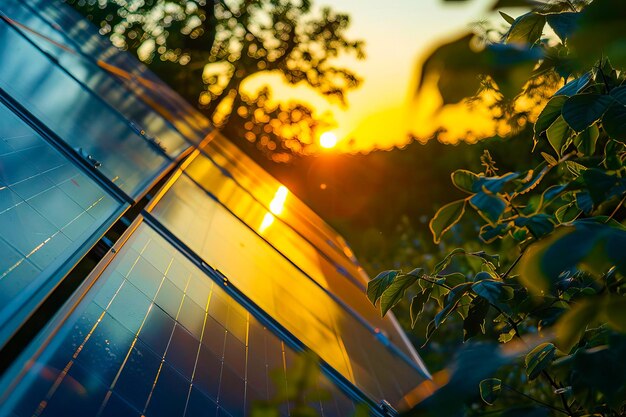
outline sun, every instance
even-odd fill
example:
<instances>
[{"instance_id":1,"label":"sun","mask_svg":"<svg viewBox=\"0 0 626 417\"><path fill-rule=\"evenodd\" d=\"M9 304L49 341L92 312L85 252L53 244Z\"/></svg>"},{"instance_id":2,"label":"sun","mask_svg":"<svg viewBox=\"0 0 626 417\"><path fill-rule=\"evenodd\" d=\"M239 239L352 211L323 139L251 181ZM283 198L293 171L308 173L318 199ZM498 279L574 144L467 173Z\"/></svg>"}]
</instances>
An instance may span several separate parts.
<instances>
[{"instance_id":1,"label":"sun","mask_svg":"<svg viewBox=\"0 0 626 417\"><path fill-rule=\"evenodd\" d=\"M325 132L320 136L319 140L320 146L327 149L330 149L336 146L338 139L335 133L331 132Z\"/></svg>"}]
</instances>

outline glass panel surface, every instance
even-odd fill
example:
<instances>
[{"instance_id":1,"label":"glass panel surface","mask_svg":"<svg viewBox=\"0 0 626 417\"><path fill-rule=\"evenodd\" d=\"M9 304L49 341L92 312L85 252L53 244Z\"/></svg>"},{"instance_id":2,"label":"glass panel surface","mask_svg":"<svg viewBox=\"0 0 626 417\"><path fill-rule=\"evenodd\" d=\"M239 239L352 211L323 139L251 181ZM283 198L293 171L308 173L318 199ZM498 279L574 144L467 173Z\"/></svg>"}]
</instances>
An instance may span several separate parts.
<instances>
[{"instance_id":1,"label":"glass panel surface","mask_svg":"<svg viewBox=\"0 0 626 417\"><path fill-rule=\"evenodd\" d=\"M48 416L199 416L248 416L253 401L274 399L280 389L294 383L291 374L297 354L238 304L202 272L147 225L141 224L98 278L96 282L29 367L23 371L0 414L22 417L35 415ZM317 385L328 394L328 399L310 402L323 416L348 416L354 412L354 403L320 373ZM180 292L166 305L160 301L159 294L170 291L173 287ZM281 415L290 415L290 404L281 406ZM186 303L194 307L185 308Z\"/></svg>"},{"instance_id":2,"label":"glass panel surface","mask_svg":"<svg viewBox=\"0 0 626 417\"><path fill-rule=\"evenodd\" d=\"M285 201L293 197L285 187L278 187L270 204L270 212L205 156L201 154L197 156L184 171L205 189L214 195L221 203L310 277L322 286L358 312L362 316L374 327L382 329L397 346L404 349L407 354L412 355L401 337L400 331L388 318L381 318L379 311L367 300L364 289L356 285L358 273L355 265L347 261L340 266L332 263L328 257L323 256L318 249L282 221L282 217L285 213ZM352 277L348 278L345 273L353 273Z\"/></svg>"},{"instance_id":3,"label":"glass panel surface","mask_svg":"<svg viewBox=\"0 0 626 417\"><path fill-rule=\"evenodd\" d=\"M32 6L34 11L47 19L70 39L74 41L73 46L83 52L85 56L91 58L105 69L118 76L127 86L131 90L149 104L164 117L177 127L180 132L193 142L200 142L212 129L208 121L193 107L185 100L172 90L134 57L130 54L120 51L111 44L109 40L100 35L97 29L93 24L71 8L56 0L24 0L28 5Z\"/></svg>"},{"instance_id":4,"label":"glass panel surface","mask_svg":"<svg viewBox=\"0 0 626 417\"><path fill-rule=\"evenodd\" d=\"M112 73L97 65L93 60L77 51L73 41L38 14L38 11L17 0L5 0L1 10L11 19L20 31L39 47L56 58L58 63L119 112L136 126L138 130L145 130L146 137L153 139L156 146L161 146L173 159L190 146L176 129L153 109L132 92Z\"/></svg>"},{"instance_id":5,"label":"glass panel surface","mask_svg":"<svg viewBox=\"0 0 626 417\"><path fill-rule=\"evenodd\" d=\"M51 275L61 268L66 270L72 265L63 265L98 228L108 221L121 205L73 165L4 105L0 104L0 328L18 306L27 301L40 286L50 284Z\"/></svg>"},{"instance_id":6,"label":"glass panel surface","mask_svg":"<svg viewBox=\"0 0 626 417\"><path fill-rule=\"evenodd\" d=\"M266 242L184 175L180 175L151 211L163 225L204 259L209 265L223 273L235 286L343 375L376 400L385 399L401 406L402 397L424 379L417 371L382 345L376 337L318 286ZM361 351L366 347L367 353Z\"/></svg>"},{"instance_id":7,"label":"glass panel surface","mask_svg":"<svg viewBox=\"0 0 626 417\"><path fill-rule=\"evenodd\" d=\"M240 150L221 135L217 134L202 150L218 165L224 169L245 189L268 208L277 190L281 185L277 180L265 171ZM297 198L290 198L285 204L285 209L281 217L297 231L333 257L339 257L354 264L356 260L352 252L344 240L315 213Z\"/></svg>"},{"instance_id":8,"label":"glass panel surface","mask_svg":"<svg viewBox=\"0 0 626 417\"><path fill-rule=\"evenodd\" d=\"M100 171L133 198L145 190L170 163L147 140L136 133L126 120L112 110L96 96L84 88L25 39L2 19L0 26L0 86L43 123L80 154L94 164L98 163Z\"/></svg>"}]
</instances>

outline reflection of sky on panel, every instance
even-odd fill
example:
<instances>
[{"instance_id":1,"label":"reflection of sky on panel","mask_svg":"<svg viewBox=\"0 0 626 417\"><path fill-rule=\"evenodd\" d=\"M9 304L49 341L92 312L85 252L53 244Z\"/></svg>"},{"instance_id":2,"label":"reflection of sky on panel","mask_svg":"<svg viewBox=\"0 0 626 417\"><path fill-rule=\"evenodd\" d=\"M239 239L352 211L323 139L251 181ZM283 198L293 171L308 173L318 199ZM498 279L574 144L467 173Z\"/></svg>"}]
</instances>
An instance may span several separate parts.
<instances>
[{"instance_id":1,"label":"reflection of sky on panel","mask_svg":"<svg viewBox=\"0 0 626 417\"><path fill-rule=\"evenodd\" d=\"M98 60L98 65L119 76L132 91L143 99L169 121L174 124L181 133L195 142L200 142L211 129L206 119L188 103L174 92L163 86L161 81L143 65L138 64L137 60L130 54L120 51L112 45L110 41L99 35L96 27L71 8L67 7L58 0L23 0L35 10L47 18L53 20L53 24L68 34L74 42L74 46L79 48L85 55Z\"/></svg>"},{"instance_id":2,"label":"reflection of sky on panel","mask_svg":"<svg viewBox=\"0 0 626 417\"><path fill-rule=\"evenodd\" d=\"M85 156L92 155L101 165L98 169L130 195L136 195L169 163L132 130L126 121L56 66L5 22L0 21L0 60L3 64L0 68L0 86L7 91L17 100L71 146Z\"/></svg>"},{"instance_id":3,"label":"reflection of sky on panel","mask_svg":"<svg viewBox=\"0 0 626 417\"><path fill-rule=\"evenodd\" d=\"M28 300L33 291L49 283L51 277L96 230L110 219L119 204L7 108L0 103L0 326L9 318L11 306Z\"/></svg>"},{"instance_id":4,"label":"reflection of sky on panel","mask_svg":"<svg viewBox=\"0 0 626 417\"><path fill-rule=\"evenodd\" d=\"M329 290L367 319L372 326L383 329L397 346L404 348L406 354L411 354L401 339L400 330L392 324L389 318L382 319L378 310L369 303L362 288L357 287L344 273L341 269L349 271L358 280L358 272L353 264L336 266L291 228L280 220L284 219L288 220L293 217L293 211L286 204L292 197L285 187L279 185L268 205L269 211L236 184L230 177L223 174L209 159L199 154L185 169L185 172L205 189L211 193L225 206L250 227L257 230L260 235L292 262L323 287Z\"/></svg>"},{"instance_id":5,"label":"reflection of sky on panel","mask_svg":"<svg viewBox=\"0 0 626 417\"><path fill-rule=\"evenodd\" d=\"M145 129L148 136L158 141L166 150L169 156L174 158L187 148L189 143L160 116L136 96L121 86L120 82L113 75L73 49L74 43L64 33L57 30L41 17L23 3L13 0L6 0L3 6L3 13L20 25L25 25L29 30L18 27L24 34L39 47L56 58L61 66L86 85L99 96L130 120L139 128Z\"/></svg>"},{"instance_id":6,"label":"reflection of sky on panel","mask_svg":"<svg viewBox=\"0 0 626 417\"><path fill-rule=\"evenodd\" d=\"M232 284L268 313L349 380L377 400L386 399L403 407L402 397L424 378L404 362L390 353L373 335L326 294L312 281L244 224L209 196L185 175L180 175L152 209L152 214L169 230L203 258L210 266L222 272ZM258 220L265 211L259 211Z\"/></svg>"},{"instance_id":7,"label":"reflection of sky on panel","mask_svg":"<svg viewBox=\"0 0 626 417\"><path fill-rule=\"evenodd\" d=\"M93 287L25 375L2 411L11 411L19 417L35 414L45 416L123 416L169 417L186 416L248 416L253 401L274 399L282 385L288 386L293 382L289 374L297 355L147 225L140 225L100 276ZM317 386L329 394L330 399L310 401L321 416L346 416L354 411L354 404L323 376L318 377ZM289 415L289 404L282 404L281 415Z\"/></svg>"}]
</instances>

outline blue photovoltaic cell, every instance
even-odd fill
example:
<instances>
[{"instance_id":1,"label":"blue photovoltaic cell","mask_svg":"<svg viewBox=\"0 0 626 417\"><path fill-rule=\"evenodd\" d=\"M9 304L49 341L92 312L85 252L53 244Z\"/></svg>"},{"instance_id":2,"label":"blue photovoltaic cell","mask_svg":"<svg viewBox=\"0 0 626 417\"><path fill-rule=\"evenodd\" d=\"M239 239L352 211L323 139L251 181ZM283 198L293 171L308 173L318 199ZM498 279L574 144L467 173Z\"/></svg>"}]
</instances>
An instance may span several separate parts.
<instances>
[{"instance_id":1,"label":"blue photovoltaic cell","mask_svg":"<svg viewBox=\"0 0 626 417\"><path fill-rule=\"evenodd\" d=\"M184 175L180 175L165 191L151 211L157 220L202 258L207 264L223 273L231 283L344 376L371 397L378 401L385 399L400 408L407 408L403 398L424 378L425 372L421 373L393 353L378 340L376 336L277 251Z\"/></svg>"},{"instance_id":2,"label":"blue photovoltaic cell","mask_svg":"<svg viewBox=\"0 0 626 417\"><path fill-rule=\"evenodd\" d=\"M37 10L30 8L23 3L16 0L5 0L2 7L2 12L16 25L19 30L39 47L56 58L60 65L68 71L140 129L145 131L145 135L161 145L170 157L175 158L190 145L176 129L153 109L132 92L112 73L107 71L90 59L73 49L74 45L72 41L66 37L64 33L56 29L39 15Z\"/></svg>"},{"instance_id":3,"label":"blue photovoltaic cell","mask_svg":"<svg viewBox=\"0 0 626 417\"><path fill-rule=\"evenodd\" d=\"M296 353L260 323L202 272L147 225L141 223L100 275L94 285L28 368L19 377L0 414L21 417L32 416L144 416L148 417L209 416L245 416L255 401L273 399L291 384ZM310 404L323 416L350 416L354 411L354 403L320 373L316 387L326 392L327 399L311 399ZM289 416L290 404L280 405L281 415Z\"/></svg>"},{"instance_id":4,"label":"blue photovoltaic cell","mask_svg":"<svg viewBox=\"0 0 626 417\"><path fill-rule=\"evenodd\" d=\"M6 91L36 117L59 136L70 146L84 156L90 155L102 165L98 169L126 193L133 197L144 191L171 162L154 149L145 138L136 133L125 119L111 109L95 95L87 90L50 60L2 19L0 26L0 87Z\"/></svg>"},{"instance_id":5,"label":"blue photovoltaic cell","mask_svg":"<svg viewBox=\"0 0 626 417\"><path fill-rule=\"evenodd\" d=\"M40 287L49 283L52 274L59 268L69 269L70 265L63 265L98 228L107 222L121 205L67 160L6 107L0 103L0 327L8 320L12 306L26 300Z\"/></svg>"}]
</instances>

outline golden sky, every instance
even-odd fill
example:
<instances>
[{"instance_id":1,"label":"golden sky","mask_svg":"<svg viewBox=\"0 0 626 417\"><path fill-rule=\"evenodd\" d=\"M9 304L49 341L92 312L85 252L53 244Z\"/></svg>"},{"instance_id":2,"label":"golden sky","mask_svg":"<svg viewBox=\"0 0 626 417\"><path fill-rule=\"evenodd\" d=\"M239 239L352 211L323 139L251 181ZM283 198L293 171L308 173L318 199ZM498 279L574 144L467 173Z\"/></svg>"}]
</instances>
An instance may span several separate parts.
<instances>
[{"instance_id":1,"label":"golden sky","mask_svg":"<svg viewBox=\"0 0 626 417\"><path fill-rule=\"evenodd\" d=\"M419 61L439 43L467 30L471 24L485 18L493 0L478 0L463 2L445 2L441 0L324 0L314 3L318 6L328 5L338 11L350 13L352 22L349 34L351 38L365 40L367 57L365 61L358 61L352 57L341 58L336 62L356 71L365 80L360 88L348 94L348 108L330 103L303 86L289 87L281 83L278 75L266 75L249 80L245 87L254 90L269 82L274 89L275 98L282 100L296 99L308 102L316 108L319 114L329 112L338 123L334 131L339 139L337 149L343 151L366 151L376 148L385 149L406 144L409 132L421 138L428 138L437 127L443 124L449 132L442 140L454 141L463 136L468 129L484 135L493 134L493 127L487 121L487 116L476 111L470 112L462 106L454 106L437 111L440 99L435 90L415 99L416 69ZM348 141L354 139L351 148Z\"/></svg>"}]
</instances>

